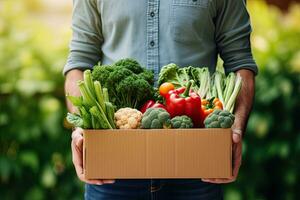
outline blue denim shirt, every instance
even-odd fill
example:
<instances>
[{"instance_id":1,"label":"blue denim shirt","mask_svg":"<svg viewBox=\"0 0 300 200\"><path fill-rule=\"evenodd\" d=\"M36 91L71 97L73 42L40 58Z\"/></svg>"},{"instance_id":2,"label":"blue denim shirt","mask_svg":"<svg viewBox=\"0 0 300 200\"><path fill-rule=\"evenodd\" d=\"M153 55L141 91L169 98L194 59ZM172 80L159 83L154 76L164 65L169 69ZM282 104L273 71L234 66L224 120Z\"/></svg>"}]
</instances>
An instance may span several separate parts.
<instances>
[{"instance_id":1,"label":"blue denim shirt","mask_svg":"<svg viewBox=\"0 0 300 200\"><path fill-rule=\"evenodd\" d=\"M223 59L225 71L229 72L244 68L249 69L257 74L257 68L252 56L250 42L250 37L251 29L249 17L244 0L73 0L74 4L73 17L72 23L73 35L70 45L70 52L67 63L64 69L64 74L72 69L82 69L91 68L100 61L103 64L111 64L119 59L129 57L137 59L141 64L149 69L154 70L156 78L162 66L172 62L177 64L182 67L191 65L197 67L209 67L211 71L215 70L218 54Z\"/></svg>"}]
</instances>

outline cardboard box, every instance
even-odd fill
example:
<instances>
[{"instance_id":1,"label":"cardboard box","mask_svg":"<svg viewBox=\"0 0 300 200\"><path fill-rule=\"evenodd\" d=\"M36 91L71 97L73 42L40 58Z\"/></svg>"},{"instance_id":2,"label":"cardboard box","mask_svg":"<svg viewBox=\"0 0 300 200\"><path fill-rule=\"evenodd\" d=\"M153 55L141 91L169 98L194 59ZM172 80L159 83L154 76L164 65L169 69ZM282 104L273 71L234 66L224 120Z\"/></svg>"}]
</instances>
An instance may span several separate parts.
<instances>
[{"instance_id":1,"label":"cardboard box","mask_svg":"<svg viewBox=\"0 0 300 200\"><path fill-rule=\"evenodd\" d=\"M129 179L160 178L229 178L232 174L232 160L231 156L232 152L231 148L232 142L231 129L171 129L151 130L138 129L134 130L84 130L84 172L87 179Z\"/></svg>"}]
</instances>

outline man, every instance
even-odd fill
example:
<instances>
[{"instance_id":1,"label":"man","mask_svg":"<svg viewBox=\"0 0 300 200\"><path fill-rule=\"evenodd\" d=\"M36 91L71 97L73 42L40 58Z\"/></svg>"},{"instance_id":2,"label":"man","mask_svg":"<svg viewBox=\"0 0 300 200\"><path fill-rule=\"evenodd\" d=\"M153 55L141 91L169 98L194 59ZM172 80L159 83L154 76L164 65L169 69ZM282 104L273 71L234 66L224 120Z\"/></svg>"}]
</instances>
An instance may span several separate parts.
<instances>
[{"instance_id":1,"label":"man","mask_svg":"<svg viewBox=\"0 0 300 200\"><path fill-rule=\"evenodd\" d=\"M76 85L77 80L82 79L82 70L93 67L99 61L103 64L110 64L119 59L128 57L136 59L144 66L155 71L156 80L161 67L172 62L182 66L208 66L211 71L215 71L218 53L224 61L224 66L226 73L233 71L239 73L243 79L243 85L237 101L235 113L236 118L233 128L233 155L234 165L233 176L229 179L173 180L86 180L83 175L82 162L82 130L78 128L72 132L72 144L73 162L79 179L86 183L85 199L92 199L172 199L177 200L202 199L222 199L222 191L219 183L229 183L236 180L241 162L242 136L246 127L248 117L251 109L254 92L254 77L257 72L257 68L252 56L250 44L250 39L251 28L244 0L132 0L74 0L73 21L73 36L70 46L70 53L68 61L64 69L66 75L65 92L74 95L79 95L79 91ZM73 113L76 109L68 102L68 109Z\"/></svg>"}]
</instances>

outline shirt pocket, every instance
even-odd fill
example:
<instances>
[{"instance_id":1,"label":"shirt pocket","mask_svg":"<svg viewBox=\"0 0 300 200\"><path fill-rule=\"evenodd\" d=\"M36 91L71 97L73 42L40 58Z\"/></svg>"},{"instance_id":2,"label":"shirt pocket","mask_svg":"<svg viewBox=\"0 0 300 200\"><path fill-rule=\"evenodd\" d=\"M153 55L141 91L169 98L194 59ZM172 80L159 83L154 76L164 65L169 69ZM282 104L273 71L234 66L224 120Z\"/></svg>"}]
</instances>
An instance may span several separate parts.
<instances>
[{"instance_id":1,"label":"shirt pocket","mask_svg":"<svg viewBox=\"0 0 300 200\"><path fill-rule=\"evenodd\" d=\"M201 41L207 21L207 17L209 0L172 0L171 10L170 15L171 32L171 36L175 41L185 43L190 43L197 42Z\"/></svg>"}]
</instances>

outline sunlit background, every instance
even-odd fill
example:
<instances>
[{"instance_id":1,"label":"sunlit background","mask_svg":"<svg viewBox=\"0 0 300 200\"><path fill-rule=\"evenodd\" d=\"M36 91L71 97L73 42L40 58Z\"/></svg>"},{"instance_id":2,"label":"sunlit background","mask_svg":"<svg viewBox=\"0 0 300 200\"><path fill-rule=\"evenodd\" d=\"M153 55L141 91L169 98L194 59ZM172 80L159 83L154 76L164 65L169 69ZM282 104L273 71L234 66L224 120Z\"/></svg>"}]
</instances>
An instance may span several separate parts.
<instances>
[{"instance_id":1,"label":"sunlit background","mask_svg":"<svg viewBox=\"0 0 300 200\"><path fill-rule=\"evenodd\" d=\"M72 0L0 0L0 178L0 199L23 199L27 200L52 199L83 199L83 185L78 181L72 164L70 150L70 131L63 128L63 121L66 111L64 101L62 69L68 53L68 44L71 34L70 25L72 6ZM254 54L260 70L257 80L256 100L246 136L244 142L243 163L239 177L235 183L224 186L225 200L262 200L273 199L292 200L300 199L300 91L300 5L286 0L267 0L272 4L267 4L262 0L248 0L248 6L252 21L253 29L252 42Z\"/></svg>"}]
</instances>

